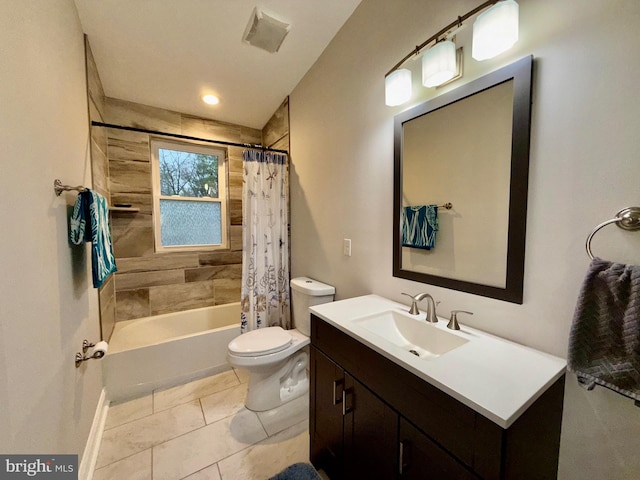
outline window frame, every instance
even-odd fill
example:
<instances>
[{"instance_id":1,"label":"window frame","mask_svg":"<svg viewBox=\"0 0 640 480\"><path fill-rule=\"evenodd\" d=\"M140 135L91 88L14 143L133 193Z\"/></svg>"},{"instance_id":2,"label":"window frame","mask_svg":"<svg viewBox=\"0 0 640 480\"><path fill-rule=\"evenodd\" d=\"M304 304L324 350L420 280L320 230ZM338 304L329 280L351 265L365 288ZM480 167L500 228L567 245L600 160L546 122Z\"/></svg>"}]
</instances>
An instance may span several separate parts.
<instances>
[{"instance_id":1,"label":"window frame","mask_svg":"<svg viewBox=\"0 0 640 480\"><path fill-rule=\"evenodd\" d=\"M189 141L177 141L151 137L150 142L153 208L152 212L154 231L154 246L157 253L206 251L229 250L228 199L229 195L228 186L228 158L227 149L204 143ZM221 228L221 244L216 244L183 245L169 246L162 245L160 205L160 200L168 200L194 202L211 202L220 204ZM218 157L218 198L204 197L186 197L178 195L162 195L160 181L160 162L159 149L165 149L190 153L209 155L214 155Z\"/></svg>"}]
</instances>

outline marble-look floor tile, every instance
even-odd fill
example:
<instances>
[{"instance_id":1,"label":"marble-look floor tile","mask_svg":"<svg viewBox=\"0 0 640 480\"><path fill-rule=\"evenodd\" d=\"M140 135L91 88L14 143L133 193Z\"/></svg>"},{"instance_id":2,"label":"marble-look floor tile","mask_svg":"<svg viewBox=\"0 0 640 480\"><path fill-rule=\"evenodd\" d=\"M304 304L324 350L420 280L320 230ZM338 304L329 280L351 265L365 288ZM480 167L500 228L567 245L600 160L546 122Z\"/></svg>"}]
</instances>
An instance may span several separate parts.
<instances>
[{"instance_id":1,"label":"marble-look floor tile","mask_svg":"<svg viewBox=\"0 0 640 480\"><path fill-rule=\"evenodd\" d=\"M109 429L144 417L153 414L153 399L151 394L146 396L120 403L110 405L106 422L105 429Z\"/></svg>"},{"instance_id":2,"label":"marble-look floor tile","mask_svg":"<svg viewBox=\"0 0 640 480\"><path fill-rule=\"evenodd\" d=\"M218 463L222 480L264 480L274 475L292 464L300 462L309 462L309 444L308 421L304 421L238 453L230 456Z\"/></svg>"},{"instance_id":3,"label":"marble-look floor tile","mask_svg":"<svg viewBox=\"0 0 640 480\"><path fill-rule=\"evenodd\" d=\"M139 452L205 425L204 419L199 401L194 401L115 427L104 432L96 467L99 468Z\"/></svg>"},{"instance_id":4,"label":"marble-look floor tile","mask_svg":"<svg viewBox=\"0 0 640 480\"><path fill-rule=\"evenodd\" d=\"M235 368L234 366L234 370L238 378L241 383L248 383L249 379L249 371L243 368Z\"/></svg>"},{"instance_id":5,"label":"marble-look floor tile","mask_svg":"<svg viewBox=\"0 0 640 480\"><path fill-rule=\"evenodd\" d=\"M232 369L218 374L167 389L154 391L154 411L158 412L183 403L189 402L208 395L221 391L240 384Z\"/></svg>"},{"instance_id":6,"label":"marble-look floor tile","mask_svg":"<svg viewBox=\"0 0 640 480\"><path fill-rule=\"evenodd\" d=\"M308 418L309 412L309 404L308 393L270 411L256 412L268 435L271 436L277 433L301 422Z\"/></svg>"},{"instance_id":7,"label":"marble-look floor tile","mask_svg":"<svg viewBox=\"0 0 640 480\"><path fill-rule=\"evenodd\" d=\"M221 480L220 474L219 472L218 465L217 463L184 478L183 480Z\"/></svg>"},{"instance_id":8,"label":"marble-look floor tile","mask_svg":"<svg viewBox=\"0 0 640 480\"><path fill-rule=\"evenodd\" d=\"M248 410L244 409L237 414L206 426L154 447L153 452L153 464L154 480L172 480L179 479L203 469L245 448L266 438L267 436L256 414Z\"/></svg>"},{"instance_id":9,"label":"marble-look floor tile","mask_svg":"<svg viewBox=\"0 0 640 480\"><path fill-rule=\"evenodd\" d=\"M200 400L205 418L207 424L213 423L229 416L236 414L244 408L244 403L246 398L247 384L241 384L222 391L200 398Z\"/></svg>"},{"instance_id":10,"label":"marble-look floor tile","mask_svg":"<svg viewBox=\"0 0 640 480\"><path fill-rule=\"evenodd\" d=\"M117 479L136 480L152 480L151 463L151 448L143 451L99 469L95 470L93 476L93 480L113 480Z\"/></svg>"}]
</instances>

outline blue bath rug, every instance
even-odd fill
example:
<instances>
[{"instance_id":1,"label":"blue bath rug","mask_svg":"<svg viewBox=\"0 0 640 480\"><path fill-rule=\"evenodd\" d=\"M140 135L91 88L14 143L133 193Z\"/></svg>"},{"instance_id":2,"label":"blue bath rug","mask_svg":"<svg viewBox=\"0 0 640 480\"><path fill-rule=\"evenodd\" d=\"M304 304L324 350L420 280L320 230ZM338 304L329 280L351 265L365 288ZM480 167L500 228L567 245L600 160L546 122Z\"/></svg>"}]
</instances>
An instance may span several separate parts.
<instances>
[{"instance_id":1,"label":"blue bath rug","mask_svg":"<svg viewBox=\"0 0 640 480\"><path fill-rule=\"evenodd\" d=\"M322 480L312 465L304 463L297 463L288 467L284 470L269 479L270 480Z\"/></svg>"}]
</instances>

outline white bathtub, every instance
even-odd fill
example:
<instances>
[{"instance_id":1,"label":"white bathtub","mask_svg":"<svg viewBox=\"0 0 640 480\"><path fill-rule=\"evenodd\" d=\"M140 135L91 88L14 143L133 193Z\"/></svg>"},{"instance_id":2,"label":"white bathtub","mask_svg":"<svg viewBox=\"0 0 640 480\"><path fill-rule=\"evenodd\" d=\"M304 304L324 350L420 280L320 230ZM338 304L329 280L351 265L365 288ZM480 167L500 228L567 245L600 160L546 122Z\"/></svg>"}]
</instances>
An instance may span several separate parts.
<instances>
[{"instance_id":1,"label":"white bathtub","mask_svg":"<svg viewBox=\"0 0 640 480\"><path fill-rule=\"evenodd\" d=\"M228 343L240 333L240 302L228 304L117 322L109 344L109 350L103 361L103 371L105 386L111 401L120 401L149 393L155 389L170 386L196 378L217 373L230 368L226 358Z\"/></svg>"}]
</instances>

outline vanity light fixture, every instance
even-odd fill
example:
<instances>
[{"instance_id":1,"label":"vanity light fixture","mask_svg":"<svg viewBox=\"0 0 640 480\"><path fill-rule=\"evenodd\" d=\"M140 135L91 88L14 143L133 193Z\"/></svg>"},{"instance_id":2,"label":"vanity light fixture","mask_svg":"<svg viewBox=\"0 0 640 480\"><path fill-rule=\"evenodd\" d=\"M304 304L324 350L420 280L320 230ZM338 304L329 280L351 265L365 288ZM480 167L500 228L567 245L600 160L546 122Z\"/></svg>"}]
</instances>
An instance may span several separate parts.
<instances>
[{"instance_id":1,"label":"vanity light fixture","mask_svg":"<svg viewBox=\"0 0 640 480\"><path fill-rule=\"evenodd\" d=\"M423 54L422 59L422 84L426 87L436 87L446 82L454 77L456 73L456 47L454 42L450 40L446 40L437 43Z\"/></svg>"},{"instance_id":2,"label":"vanity light fixture","mask_svg":"<svg viewBox=\"0 0 640 480\"><path fill-rule=\"evenodd\" d=\"M455 43L449 39L460 29L465 21L474 16L480 14L474 24L472 56L476 61L491 58L511 48L518 39L518 23L519 7L515 0L488 0L466 14L461 16L419 45L395 65L385 76L385 102L387 106L396 106L407 102L411 96L411 70L401 68L410 58L418 56L427 46L432 45L423 55L422 64L423 85L431 87L440 85L452 79L456 74L456 50ZM437 41L445 37L446 41Z\"/></svg>"},{"instance_id":3,"label":"vanity light fixture","mask_svg":"<svg viewBox=\"0 0 640 480\"><path fill-rule=\"evenodd\" d=\"M410 70L406 69L397 69L385 77L385 102L387 106L395 106L400 105L406 102L410 99L412 92L412 80Z\"/></svg>"},{"instance_id":4,"label":"vanity light fixture","mask_svg":"<svg viewBox=\"0 0 640 480\"><path fill-rule=\"evenodd\" d=\"M202 100L206 103L210 105L215 105L219 103L219 98L216 96L211 94L207 94L202 97Z\"/></svg>"},{"instance_id":5,"label":"vanity light fixture","mask_svg":"<svg viewBox=\"0 0 640 480\"><path fill-rule=\"evenodd\" d=\"M518 25L519 17L519 7L515 0L505 0L496 4L478 16L473 25L473 36L472 57L479 61L492 58L509 49L517 42L519 33Z\"/></svg>"}]
</instances>

